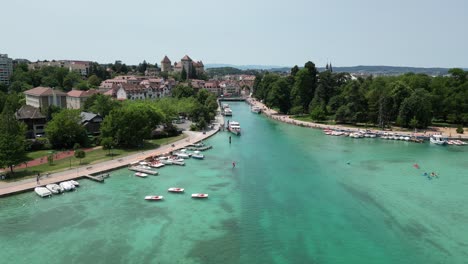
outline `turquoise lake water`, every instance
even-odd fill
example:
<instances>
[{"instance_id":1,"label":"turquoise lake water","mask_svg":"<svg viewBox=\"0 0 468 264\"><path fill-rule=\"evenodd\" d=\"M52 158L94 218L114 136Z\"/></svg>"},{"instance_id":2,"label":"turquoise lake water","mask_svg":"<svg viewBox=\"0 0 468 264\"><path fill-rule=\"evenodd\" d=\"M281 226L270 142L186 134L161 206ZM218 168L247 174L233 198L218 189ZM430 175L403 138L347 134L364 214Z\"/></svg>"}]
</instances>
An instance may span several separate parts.
<instances>
[{"instance_id":1,"label":"turquoise lake water","mask_svg":"<svg viewBox=\"0 0 468 264\"><path fill-rule=\"evenodd\" d=\"M83 180L78 191L44 199L31 192L0 199L0 259L5 263L270 263L468 263L468 147L440 146L374 139L355 139L325 136L321 131L283 124L252 113L245 103L230 103L234 115L232 119L241 123L243 134L239 137L222 131L205 142L215 147L205 153L205 160L188 160L186 167L165 167L159 170L160 175L142 179L136 177L126 169L114 171L104 184ZM149 194L166 196L164 202L148 202L142 199ZM193 200L189 194L197 192L209 193L209 200ZM173 186L186 188L186 194L169 194L166 189ZM421 174L436 171L440 176L431 180ZM232 161L236 161L236 168L232 168ZM227 139L232 135L232 145ZM413 167L416 162L420 169Z\"/></svg>"}]
</instances>

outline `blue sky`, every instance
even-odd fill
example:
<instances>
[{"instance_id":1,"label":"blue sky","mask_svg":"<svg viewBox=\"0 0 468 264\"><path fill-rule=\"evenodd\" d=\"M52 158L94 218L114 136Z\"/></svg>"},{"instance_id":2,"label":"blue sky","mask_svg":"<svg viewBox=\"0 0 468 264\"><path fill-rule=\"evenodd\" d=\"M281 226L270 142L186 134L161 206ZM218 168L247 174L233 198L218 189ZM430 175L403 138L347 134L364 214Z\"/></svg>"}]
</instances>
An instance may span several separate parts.
<instances>
[{"instance_id":1,"label":"blue sky","mask_svg":"<svg viewBox=\"0 0 468 264\"><path fill-rule=\"evenodd\" d=\"M91 60L103 63L121 60L128 64L136 64L144 60L152 63L160 61L166 53L173 62L186 54L205 63L253 64L290 66L295 64L302 65L309 59L321 67L330 61L336 66L375 65L438 67L468 67L468 1L462 0L320 0L238 0L234 1L214 0L136 0L130 1L112 0L82 0L78 1L56 0L14 0L1 3L2 36L0 40L0 53L7 53L12 58L42 59L66 59Z\"/></svg>"}]
</instances>

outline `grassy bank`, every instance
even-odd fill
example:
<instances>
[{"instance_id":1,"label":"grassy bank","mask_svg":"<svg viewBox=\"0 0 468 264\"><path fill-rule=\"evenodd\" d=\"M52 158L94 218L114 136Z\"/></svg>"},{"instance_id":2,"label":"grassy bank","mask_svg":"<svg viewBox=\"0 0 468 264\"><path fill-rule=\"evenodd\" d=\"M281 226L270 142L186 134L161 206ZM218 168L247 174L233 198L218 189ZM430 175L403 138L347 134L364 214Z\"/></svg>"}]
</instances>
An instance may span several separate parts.
<instances>
[{"instance_id":1,"label":"grassy bank","mask_svg":"<svg viewBox=\"0 0 468 264\"><path fill-rule=\"evenodd\" d=\"M140 148L134 148L130 149L122 148L115 148L110 151L99 148L86 152L86 157L82 159L80 165L80 160L74 157L56 160L50 165L46 162L40 165L28 168L15 170L13 175L10 175L6 182L11 182L34 177L39 173L42 175L48 173L53 173L75 168L82 166L94 164L113 159L117 159L146 150L156 149L163 145L167 145L187 137L184 133L174 137L150 140L145 141L144 145ZM40 151L28 153L28 157L35 158L47 156L50 150L44 151Z\"/></svg>"}]
</instances>

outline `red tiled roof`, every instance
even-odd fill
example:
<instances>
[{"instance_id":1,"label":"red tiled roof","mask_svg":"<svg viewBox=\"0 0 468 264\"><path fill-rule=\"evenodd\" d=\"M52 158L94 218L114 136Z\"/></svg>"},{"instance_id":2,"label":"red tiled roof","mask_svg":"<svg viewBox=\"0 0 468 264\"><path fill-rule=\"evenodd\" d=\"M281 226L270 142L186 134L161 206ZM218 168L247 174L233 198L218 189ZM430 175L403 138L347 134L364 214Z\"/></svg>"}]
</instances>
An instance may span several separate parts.
<instances>
[{"instance_id":1,"label":"red tiled roof","mask_svg":"<svg viewBox=\"0 0 468 264\"><path fill-rule=\"evenodd\" d=\"M171 63L170 59L166 56L165 56L161 62L162 63Z\"/></svg>"},{"instance_id":2,"label":"red tiled roof","mask_svg":"<svg viewBox=\"0 0 468 264\"><path fill-rule=\"evenodd\" d=\"M187 55L186 55L180 60L185 61L192 61L192 59Z\"/></svg>"},{"instance_id":3,"label":"red tiled roof","mask_svg":"<svg viewBox=\"0 0 468 264\"><path fill-rule=\"evenodd\" d=\"M24 93L28 95L41 96L46 96L55 94L56 95L66 96L67 94L61 91L52 89L53 88L47 87L35 87L35 88L25 91Z\"/></svg>"},{"instance_id":4,"label":"red tiled roof","mask_svg":"<svg viewBox=\"0 0 468 264\"><path fill-rule=\"evenodd\" d=\"M77 90L73 90L67 93L68 96L73 97L88 97L94 94L98 93L98 91L93 89L91 90L85 91Z\"/></svg>"}]
</instances>

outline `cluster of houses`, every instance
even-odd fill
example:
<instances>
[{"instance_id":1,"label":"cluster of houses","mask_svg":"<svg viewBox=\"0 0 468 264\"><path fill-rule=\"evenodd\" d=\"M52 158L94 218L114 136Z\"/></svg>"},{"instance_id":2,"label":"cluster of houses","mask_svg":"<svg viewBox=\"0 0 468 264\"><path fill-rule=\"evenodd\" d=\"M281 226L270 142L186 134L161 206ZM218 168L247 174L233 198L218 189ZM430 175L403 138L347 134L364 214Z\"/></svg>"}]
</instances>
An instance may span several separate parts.
<instances>
[{"instance_id":1,"label":"cluster of houses","mask_svg":"<svg viewBox=\"0 0 468 264\"><path fill-rule=\"evenodd\" d=\"M60 108L75 109L83 109L84 104L89 97L98 93L111 96L117 100L133 100L156 99L172 96L172 89L178 84L175 79L150 76L126 75L106 80L101 83L98 89L93 89L86 91L76 90L72 90L67 93L50 87L37 87L24 92L26 104L17 111L16 118L22 121L26 124L28 129L27 134L27 138L35 138L44 134L45 125L47 121L43 111L52 105ZM224 96L239 96L244 88L252 89L255 81L255 76L251 75L229 75L222 78L205 81L206 80L190 79L188 82L180 83L182 85L190 85L197 91L204 88L219 97ZM204 73L204 64L200 61L196 62L186 55L178 62L173 65L166 55L161 62L161 72L179 72L183 69L188 72ZM37 62L29 66L36 67L51 66L68 67L72 70L78 70L84 75L90 65L86 62L76 61L53 61L51 62ZM82 124L87 130L89 134L95 134L99 133L99 126L103 119L98 114L81 112Z\"/></svg>"}]
</instances>

